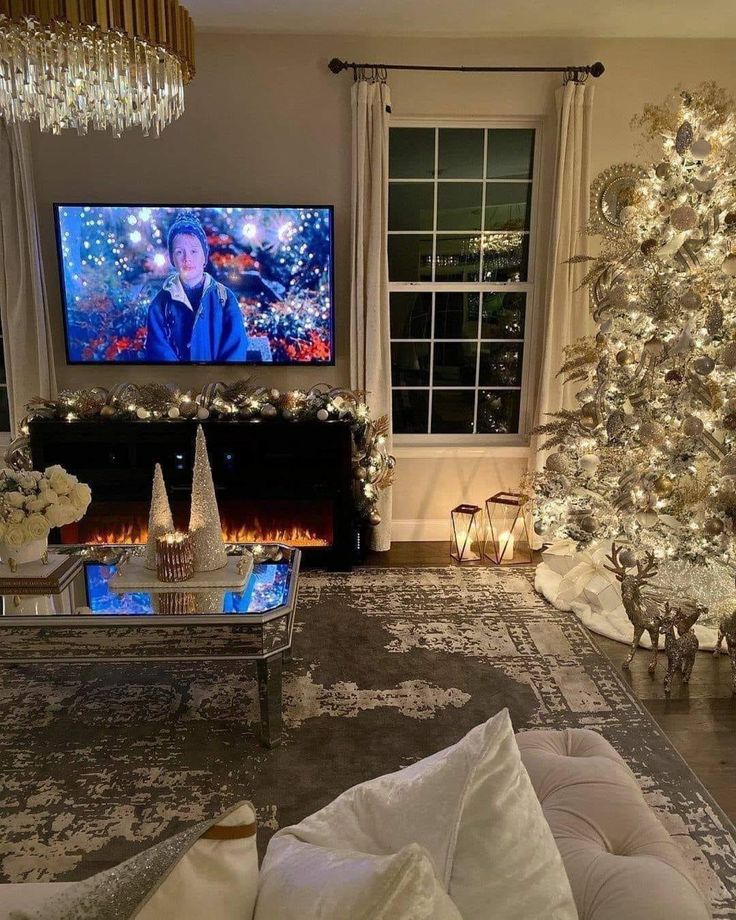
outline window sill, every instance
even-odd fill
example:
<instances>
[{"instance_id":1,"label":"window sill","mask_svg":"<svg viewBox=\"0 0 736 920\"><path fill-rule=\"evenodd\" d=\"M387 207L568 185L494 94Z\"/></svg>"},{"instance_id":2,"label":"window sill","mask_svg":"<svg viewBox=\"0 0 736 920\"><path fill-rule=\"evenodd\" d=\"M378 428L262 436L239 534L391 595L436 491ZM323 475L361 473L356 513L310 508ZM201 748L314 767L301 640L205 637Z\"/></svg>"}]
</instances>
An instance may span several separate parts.
<instances>
[{"instance_id":1,"label":"window sill","mask_svg":"<svg viewBox=\"0 0 736 920\"><path fill-rule=\"evenodd\" d=\"M435 459L466 460L492 458L528 458L530 451L528 440L522 437L510 439L505 438L497 442L480 444L441 444L429 442L413 441L404 442L395 438L392 452L397 460L416 459L426 460Z\"/></svg>"}]
</instances>

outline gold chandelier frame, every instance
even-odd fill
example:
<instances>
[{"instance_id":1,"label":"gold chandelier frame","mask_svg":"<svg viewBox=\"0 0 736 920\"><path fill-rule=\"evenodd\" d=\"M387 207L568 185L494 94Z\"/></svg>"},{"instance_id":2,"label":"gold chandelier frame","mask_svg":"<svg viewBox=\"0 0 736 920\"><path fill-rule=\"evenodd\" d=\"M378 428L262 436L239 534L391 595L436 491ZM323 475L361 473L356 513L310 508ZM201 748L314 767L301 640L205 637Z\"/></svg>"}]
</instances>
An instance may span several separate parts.
<instances>
[{"instance_id":1,"label":"gold chandelier frame","mask_svg":"<svg viewBox=\"0 0 736 920\"><path fill-rule=\"evenodd\" d=\"M194 31L191 16L176 0L0 0L0 22L3 16L13 22L20 23L35 20L41 24L66 23L74 27L84 26L104 32L116 32L174 55L181 63L183 83L188 83L195 74L194 53Z\"/></svg>"}]
</instances>

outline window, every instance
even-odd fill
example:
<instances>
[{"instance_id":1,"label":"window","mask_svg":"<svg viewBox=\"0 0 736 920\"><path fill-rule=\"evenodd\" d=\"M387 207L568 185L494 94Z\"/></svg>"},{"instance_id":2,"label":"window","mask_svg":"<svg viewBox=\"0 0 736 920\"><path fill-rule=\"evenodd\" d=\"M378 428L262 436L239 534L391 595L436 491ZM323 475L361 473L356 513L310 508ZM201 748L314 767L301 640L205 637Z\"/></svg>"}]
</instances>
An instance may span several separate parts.
<instances>
[{"instance_id":1,"label":"window","mask_svg":"<svg viewBox=\"0 0 736 920\"><path fill-rule=\"evenodd\" d=\"M515 434L523 430L522 391L525 333L533 295L531 247L536 127L398 126L390 128L388 255L389 259L393 426L396 434L469 435Z\"/></svg>"}]
</instances>

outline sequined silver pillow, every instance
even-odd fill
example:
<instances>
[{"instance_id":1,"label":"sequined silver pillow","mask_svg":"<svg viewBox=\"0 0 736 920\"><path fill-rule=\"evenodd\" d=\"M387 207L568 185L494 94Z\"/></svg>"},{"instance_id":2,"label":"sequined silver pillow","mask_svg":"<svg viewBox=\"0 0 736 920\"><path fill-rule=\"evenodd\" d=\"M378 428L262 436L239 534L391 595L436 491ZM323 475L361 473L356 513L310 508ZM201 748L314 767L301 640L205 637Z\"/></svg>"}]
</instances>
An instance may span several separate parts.
<instances>
[{"instance_id":1,"label":"sequined silver pillow","mask_svg":"<svg viewBox=\"0 0 736 920\"><path fill-rule=\"evenodd\" d=\"M66 889L57 896L30 912L23 910L10 912L9 920L133 920L190 848L204 835L244 803L239 803L232 808L210 820L201 822L174 836L132 857L114 868L99 873Z\"/></svg>"}]
</instances>

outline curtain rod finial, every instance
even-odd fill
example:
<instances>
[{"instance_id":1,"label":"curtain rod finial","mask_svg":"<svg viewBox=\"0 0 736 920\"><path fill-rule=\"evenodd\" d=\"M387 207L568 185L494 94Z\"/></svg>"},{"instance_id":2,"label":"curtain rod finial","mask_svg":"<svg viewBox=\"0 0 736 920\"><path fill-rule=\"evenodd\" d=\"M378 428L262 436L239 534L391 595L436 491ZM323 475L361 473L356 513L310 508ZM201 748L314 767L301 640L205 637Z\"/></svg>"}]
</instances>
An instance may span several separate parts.
<instances>
[{"instance_id":1,"label":"curtain rod finial","mask_svg":"<svg viewBox=\"0 0 736 920\"><path fill-rule=\"evenodd\" d=\"M605 68L603 64L599 61L590 66L590 74L595 78L599 77L605 72Z\"/></svg>"},{"instance_id":2,"label":"curtain rod finial","mask_svg":"<svg viewBox=\"0 0 736 920\"><path fill-rule=\"evenodd\" d=\"M347 63L336 57L331 59L328 65L329 70L334 74L338 74L343 70L347 68Z\"/></svg>"}]
</instances>

